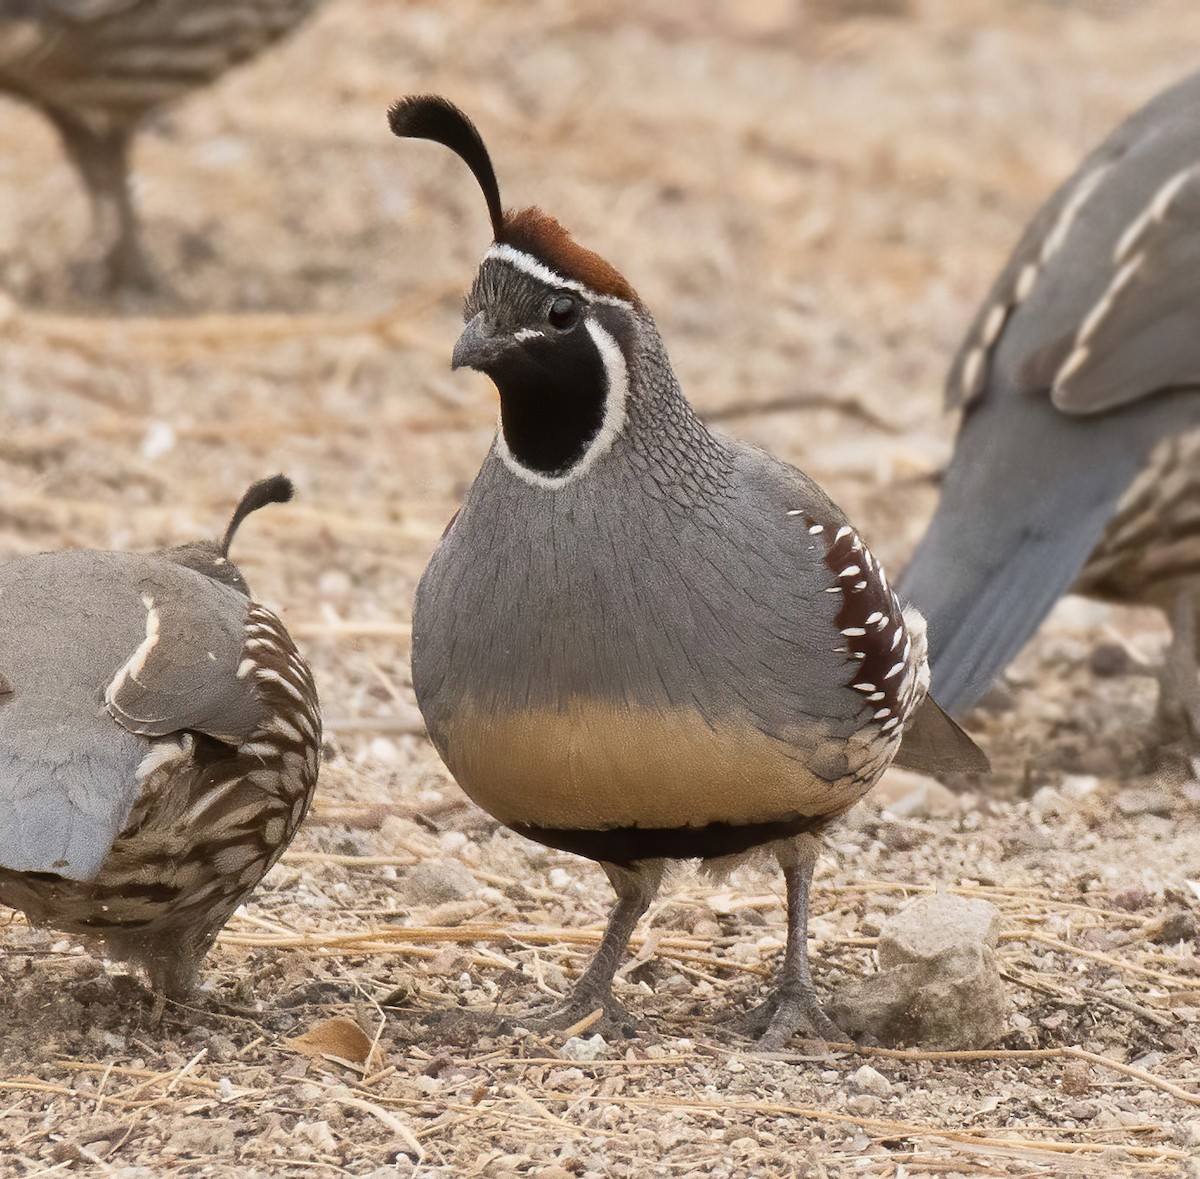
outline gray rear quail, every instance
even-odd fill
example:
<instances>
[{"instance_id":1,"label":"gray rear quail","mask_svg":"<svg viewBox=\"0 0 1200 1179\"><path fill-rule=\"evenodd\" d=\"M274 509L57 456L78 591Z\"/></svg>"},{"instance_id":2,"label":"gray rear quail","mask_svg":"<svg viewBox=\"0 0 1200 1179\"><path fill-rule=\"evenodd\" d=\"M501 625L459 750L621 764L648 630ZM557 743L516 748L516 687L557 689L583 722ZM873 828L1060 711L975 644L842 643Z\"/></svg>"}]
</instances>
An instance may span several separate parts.
<instances>
[{"instance_id":1,"label":"gray rear quail","mask_svg":"<svg viewBox=\"0 0 1200 1179\"><path fill-rule=\"evenodd\" d=\"M969 708L1025 643L1057 599L1070 589L1114 601L1157 605L1178 619L1176 659L1192 669L1184 702L1163 700L1168 712L1195 707L1194 597L1200 574L1200 340L1195 329L1200 281L1200 73L1157 96L1095 149L1032 221L981 308L948 375L948 402L964 412L934 518L899 583L901 593L924 613L929 624L933 692L952 713Z\"/></svg>"},{"instance_id":2,"label":"gray rear quail","mask_svg":"<svg viewBox=\"0 0 1200 1179\"><path fill-rule=\"evenodd\" d=\"M389 116L396 135L434 140L461 156L486 195L494 238L474 281L452 363L486 372L500 392L500 420L493 447L419 584L413 613L412 680L432 741L466 794L517 833L601 862L619 898L597 953L555 1022L562 1027L600 1006L619 1019L610 984L631 932L656 892L668 859L718 860L766 845L776 854L785 876L789 909L787 951L774 997L754 1022L764 1047L779 1047L806 1018L822 1036L839 1035L816 1001L806 957L807 904L819 831L856 802L900 753L916 766L986 768L980 751L927 698L924 622L896 599L878 563L838 509L804 474L760 451L709 432L683 397L650 314L623 276L538 209L504 213L487 150L467 116L441 98L421 95L398 102Z\"/></svg>"},{"instance_id":3,"label":"gray rear quail","mask_svg":"<svg viewBox=\"0 0 1200 1179\"><path fill-rule=\"evenodd\" d=\"M94 940L111 956L143 967L160 998L181 998L192 987L197 968L223 924L285 849L306 812L317 779L321 723L313 678L277 616L255 602L227 551L239 524L252 510L291 498L292 484L280 476L253 485L241 501L220 544L206 541L145 554L68 550L0 561L0 799L0 903L23 911L30 920Z\"/></svg>"},{"instance_id":4,"label":"gray rear quail","mask_svg":"<svg viewBox=\"0 0 1200 1179\"><path fill-rule=\"evenodd\" d=\"M142 250L128 180L130 143L142 119L151 110L213 80L237 64L251 58L294 28L321 0L0 0L0 89L35 105L52 121L88 192L92 213L92 239L101 256L100 289L106 293L122 289L154 289L154 270Z\"/></svg>"}]
</instances>

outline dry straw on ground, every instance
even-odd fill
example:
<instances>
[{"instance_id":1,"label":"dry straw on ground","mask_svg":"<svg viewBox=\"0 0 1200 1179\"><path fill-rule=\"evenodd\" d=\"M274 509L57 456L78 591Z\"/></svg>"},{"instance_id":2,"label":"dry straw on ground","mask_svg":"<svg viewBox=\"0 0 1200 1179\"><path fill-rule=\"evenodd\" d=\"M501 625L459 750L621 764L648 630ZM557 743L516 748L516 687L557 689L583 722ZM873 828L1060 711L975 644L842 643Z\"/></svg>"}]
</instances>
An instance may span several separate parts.
<instances>
[{"instance_id":1,"label":"dry straw on ground","mask_svg":"<svg viewBox=\"0 0 1200 1179\"><path fill-rule=\"evenodd\" d=\"M822 481L891 564L903 560L933 502L932 478L950 443L937 392L950 350L1023 222L1089 144L1132 107L1196 64L1200 11L1184 0L1137 4L919 0L891 3L709 1L689 6L331 0L313 26L278 53L165 115L137 147L137 181L152 251L176 284L177 302L98 312L73 302L64 263L83 239L83 200L45 125L7 102L0 123L0 393L0 552L72 545L144 547L213 533L249 480L284 468L301 489L297 503L254 517L237 551L256 593L282 612L317 670L330 727L328 765L313 820L210 955L203 991L151 1031L139 988L70 943L13 921L0 929L7 1022L0 1043L0 1170L11 1175L754 1175L1195 1175L1200 1136L1195 790L1136 782L1154 690L1145 676L1093 677L1090 656L1103 643L1152 660L1164 633L1155 617L1067 603L1012 672L1006 709L974 721L998 769L989 791L894 817L869 801L831 835L815 888L814 953L822 989L870 969L878 924L908 897L938 885L998 904L1007 922L999 953L1012 1004L1009 1037L985 1053L838 1048L759 1059L722 1024L759 994L784 940L777 878L751 866L716 888L685 872L650 913L620 987L644 1026L629 1042L515 1034L501 1017L561 993L598 938L608 897L598 870L509 836L459 797L424 740L407 677L408 610L415 579L488 443L495 404L484 382L447 371L462 291L487 238L482 203L459 163L388 137L382 112L401 91L445 90L485 127L510 203L540 202L625 271L656 313L689 394L723 428L772 448Z\"/></svg>"}]
</instances>

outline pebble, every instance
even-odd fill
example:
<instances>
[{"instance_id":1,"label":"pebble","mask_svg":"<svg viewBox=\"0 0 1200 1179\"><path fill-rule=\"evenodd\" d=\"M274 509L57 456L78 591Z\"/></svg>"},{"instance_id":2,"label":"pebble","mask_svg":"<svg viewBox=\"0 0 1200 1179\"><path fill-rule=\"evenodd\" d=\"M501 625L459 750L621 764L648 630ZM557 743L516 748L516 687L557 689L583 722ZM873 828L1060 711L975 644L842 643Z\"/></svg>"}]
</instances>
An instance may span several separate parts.
<instances>
[{"instance_id":1,"label":"pebble","mask_svg":"<svg viewBox=\"0 0 1200 1179\"><path fill-rule=\"evenodd\" d=\"M859 1116L871 1116L878 1115L882 1110L883 1104L879 1097L866 1093L852 1095L846 1102L846 1108L852 1113Z\"/></svg>"},{"instance_id":2,"label":"pebble","mask_svg":"<svg viewBox=\"0 0 1200 1179\"><path fill-rule=\"evenodd\" d=\"M828 1014L851 1035L867 1034L884 1044L916 1044L939 1049L978 1049L996 1042L1006 1031L1006 1002L994 952L1001 924L999 911L986 901L938 893L911 901L883 924L877 950L879 973L850 981L836 991Z\"/></svg>"},{"instance_id":3,"label":"pebble","mask_svg":"<svg viewBox=\"0 0 1200 1179\"><path fill-rule=\"evenodd\" d=\"M433 906L467 899L475 895L478 887L475 878L465 866L455 860L427 860L416 865L407 872L397 884L396 891L401 899L408 904L419 906Z\"/></svg>"},{"instance_id":4,"label":"pebble","mask_svg":"<svg viewBox=\"0 0 1200 1179\"><path fill-rule=\"evenodd\" d=\"M861 1092L875 1095L880 1098L886 1098L892 1094L892 1086L890 1081L870 1065L864 1064L853 1073L849 1079L850 1084Z\"/></svg>"},{"instance_id":5,"label":"pebble","mask_svg":"<svg viewBox=\"0 0 1200 1179\"><path fill-rule=\"evenodd\" d=\"M886 922L880 933L878 955L880 966L884 968L904 963L925 963L938 958L962 943L975 943L994 949L997 944L1001 925L1000 911L987 901L938 892L919 897L908 903Z\"/></svg>"},{"instance_id":6,"label":"pebble","mask_svg":"<svg viewBox=\"0 0 1200 1179\"><path fill-rule=\"evenodd\" d=\"M589 1037L572 1036L559 1048L559 1055L565 1059L580 1062L596 1061L607 1057L609 1045L603 1036L596 1034Z\"/></svg>"},{"instance_id":7,"label":"pebble","mask_svg":"<svg viewBox=\"0 0 1200 1179\"><path fill-rule=\"evenodd\" d=\"M1172 799L1165 791L1152 787L1127 787L1116 794L1114 801L1118 810L1128 817L1147 815L1167 816L1171 814L1173 807Z\"/></svg>"}]
</instances>

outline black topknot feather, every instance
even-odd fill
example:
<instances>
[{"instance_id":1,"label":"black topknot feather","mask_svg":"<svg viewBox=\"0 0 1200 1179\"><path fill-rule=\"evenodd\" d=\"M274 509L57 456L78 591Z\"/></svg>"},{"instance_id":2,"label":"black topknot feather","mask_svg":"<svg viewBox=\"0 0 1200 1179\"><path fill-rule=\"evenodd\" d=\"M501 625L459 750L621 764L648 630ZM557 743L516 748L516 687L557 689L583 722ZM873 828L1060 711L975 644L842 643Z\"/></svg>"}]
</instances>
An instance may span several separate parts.
<instances>
[{"instance_id":1,"label":"black topknot feather","mask_svg":"<svg viewBox=\"0 0 1200 1179\"><path fill-rule=\"evenodd\" d=\"M435 95L414 95L398 100L389 110L389 124L394 134L400 137L427 139L447 147L465 162L478 182L486 200L495 242L503 239L504 221L497 179L489 155L478 130L464 113L445 98Z\"/></svg>"},{"instance_id":2,"label":"black topknot feather","mask_svg":"<svg viewBox=\"0 0 1200 1179\"><path fill-rule=\"evenodd\" d=\"M276 503L286 503L292 499L294 492L294 484L285 476L281 474L255 482L248 488L235 510L220 544L220 554L228 559L230 547L238 528L248 515L269 504Z\"/></svg>"}]
</instances>

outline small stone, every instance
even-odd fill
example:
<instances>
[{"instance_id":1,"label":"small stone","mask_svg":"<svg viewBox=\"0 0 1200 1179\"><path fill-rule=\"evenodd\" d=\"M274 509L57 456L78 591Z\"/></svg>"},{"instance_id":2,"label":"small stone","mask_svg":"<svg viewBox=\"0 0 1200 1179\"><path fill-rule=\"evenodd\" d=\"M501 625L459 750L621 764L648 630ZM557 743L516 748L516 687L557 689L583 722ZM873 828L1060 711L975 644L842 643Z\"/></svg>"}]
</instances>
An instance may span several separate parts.
<instances>
[{"instance_id":1,"label":"small stone","mask_svg":"<svg viewBox=\"0 0 1200 1179\"><path fill-rule=\"evenodd\" d=\"M1061 815L1066 813L1071 809L1066 800L1059 792L1048 786L1043 786L1036 791L1030 801L1030 809L1039 817L1046 817L1052 815Z\"/></svg>"},{"instance_id":2,"label":"small stone","mask_svg":"<svg viewBox=\"0 0 1200 1179\"><path fill-rule=\"evenodd\" d=\"M1091 674L1101 678L1108 678L1129 675L1133 667L1133 659L1125 647L1117 643L1103 642L1093 647L1089 660Z\"/></svg>"},{"instance_id":3,"label":"small stone","mask_svg":"<svg viewBox=\"0 0 1200 1179\"><path fill-rule=\"evenodd\" d=\"M1092 1090L1092 1067L1082 1060L1071 1060L1063 1065L1061 1084L1063 1092L1070 1097L1081 1097ZM1092 1110L1093 1117L1096 1111Z\"/></svg>"},{"instance_id":4,"label":"small stone","mask_svg":"<svg viewBox=\"0 0 1200 1179\"><path fill-rule=\"evenodd\" d=\"M998 942L1001 920L1000 911L988 902L939 892L914 899L887 921L880 933L878 957L881 968L906 963L926 963L965 943L974 943L994 949Z\"/></svg>"},{"instance_id":5,"label":"small stone","mask_svg":"<svg viewBox=\"0 0 1200 1179\"><path fill-rule=\"evenodd\" d=\"M398 882L396 890L404 902L417 906L433 906L466 899L474 896L477 890L476 880L469 870L456 860L429 860L415 865Z\"/></svg>"},{"instance_id":6,"label":"small stone","mask_svg":"<svg viewBox=\"0 0 1200 1179\"><path fill-rule=\"evenodd\" d=\"M892 1094L892 1086L890 1081L870 1065L864 1064L849 1077L849 1084L863 1093L868 1093L880 1098L886 1098Z\"/></svg>"},{"instance_id":7,"label":"small stone","mask_svg":"<svg viewBox=\"0 0 1200 1179\"><path fill-rule=\"evenodd\" d=\"M1167 913L1147 927L1144 931L1150 940L1158 944L1171 945L1196 939L1198 935L1197 922L1195 916L1187 910L1180 909Z\"/></svg>"},{"instance_id":8,"label":"small stone","mask_svg":"<svg viewBox=\"0 0 1200 1179\"><path fill-rule=\"evenodd\" d=\"M917 1044L940 1049L979 1049L997 1041L1006 1031L1006 1002L994 952L999 933L1000 913L987 902L940 893L915 899L885 923L878 944L879 973L849 982L836 992L828 1010L831 1018L849 1034L867 1034L884 1044Z\"/></svg>"},{"instance_id":9,"label":"small stone","mask_svg":"<svg viewBox=\"0 0 1200 1179\"><path fill-rule=\"evenodd\" d=\"M1154 787L1129 787L1119 791L1115 797L1115 805L1120 812L1128 817L1147 815L1169 816L1173 808L1172 799L1165 791Z\"/></svg>"},{"instance_id":10,"label":"small stone","mask_svg":"<svg viewBox=\"0 0 1200 1179\"><path fill-rule=\"evenodd\" d=\"M1094 793L1099 787L1100 779L1093 775L1078 774L1080 775L1068 775L1063 778L1060 788L1061 795L1073 801L1081 801Z\"/></svg>"},{"instance_id":11,"label":"small stone","mask_svg":"<svg viewBox=\"0 0 1200 1179\"><path fill-rule=\"evenodd\" d=\"M851 1096L846 1103L847 1109L853 1114L860 1116L874 1116L881 1112L883 1104L879 1097L866 1093L861 1093Z\"/></svg>"},{"instance_id":12,"label":"small stone","mask_svg":"<svg viewBox=\"0 0 1200 1179\"><path fill-rule=\"evenodd\" d=\"M881 807L899 818L947 818L956 816L963 811L962 799L935 779L922 774L893 767L888 770L874 790L873 796Z\"/></svg>"},{"instance_id":13,"label":"small stone","mask_svg":"<svg viewBox=\"0 0 1200 1179\"><path fill-rule=\"evenodd\" d=\"M606 1058L609 1046L603 1036L596 1034L589 1037L572 1036L559 1048L559 1055L565 1059L580 1062L594 1061Z\"/></svg>"}]
</instances>

